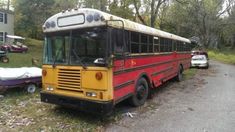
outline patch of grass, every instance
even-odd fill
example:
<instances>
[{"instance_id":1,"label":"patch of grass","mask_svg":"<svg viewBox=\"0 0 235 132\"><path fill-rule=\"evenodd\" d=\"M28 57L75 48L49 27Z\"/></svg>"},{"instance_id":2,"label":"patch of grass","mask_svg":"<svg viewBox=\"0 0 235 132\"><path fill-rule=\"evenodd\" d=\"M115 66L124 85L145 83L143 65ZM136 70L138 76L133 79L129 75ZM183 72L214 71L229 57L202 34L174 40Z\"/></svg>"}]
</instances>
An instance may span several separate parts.
<instances>
[{"instance_id":1,"label":"patch of grass","mask_svg":"<svg viewBox=\"0 0 235 132\"><path fill-rule=\"evenodd\" d=\"M235 51L227 50L222 52L216 51L209 51L208 53L210 58L220 61L225 63L234 64L235 66Z\"/></svg>"},{"instance_id":2,"label":"patch of grass","mask_svg":"<svg viewBox=\"0 0 235 132\"><path fill-rule=\"evenodd\" d=\"M191 68L185 71L184 72L184 79L188 79L192 77L196 74L198 69L194 68Z\"/></svg>"},{"instance_id":3,"label":"patch of grass","mask_svg":"<svg viewBox=\"0 0 235 132\"><path fill-rule=\"evenodd\" d=\"M41 67L42 63L43 44L43 41L32 39L26 39L24 44L28 46L29 49L27 53L8 53L7 56L9 57L10 61L9 63L4 63L0 62L0 67L9 67L13 68L18 67L28 67L32 66L32 58L37 59L39 60L37 65L40 67Z\"/></svg>"}]
</instances>

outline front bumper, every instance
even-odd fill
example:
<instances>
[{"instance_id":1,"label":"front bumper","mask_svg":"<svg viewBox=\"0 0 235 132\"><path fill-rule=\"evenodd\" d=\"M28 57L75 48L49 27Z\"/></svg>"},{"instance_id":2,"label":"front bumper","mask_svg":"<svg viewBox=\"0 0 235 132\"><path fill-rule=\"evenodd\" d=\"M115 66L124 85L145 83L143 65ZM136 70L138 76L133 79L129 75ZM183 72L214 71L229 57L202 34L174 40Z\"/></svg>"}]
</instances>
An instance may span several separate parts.
<instances>
[{"instance_id":1,"label":"front bumper","mask_svg":"<svg viewBox=\"0 0 235 132\"><path fill-rule=\"evenodd\" d=\"M54 104L71 107L78 109L82 111L90 113L99 114L101 115L110 113L112 111L114 104L113 106L113 101L109 101L105 102L97 101L86 100L77 98L64 96L60 95L52 94L44 92L41 92L41 101L44 102Z\"/></svg>"}]
</instances>

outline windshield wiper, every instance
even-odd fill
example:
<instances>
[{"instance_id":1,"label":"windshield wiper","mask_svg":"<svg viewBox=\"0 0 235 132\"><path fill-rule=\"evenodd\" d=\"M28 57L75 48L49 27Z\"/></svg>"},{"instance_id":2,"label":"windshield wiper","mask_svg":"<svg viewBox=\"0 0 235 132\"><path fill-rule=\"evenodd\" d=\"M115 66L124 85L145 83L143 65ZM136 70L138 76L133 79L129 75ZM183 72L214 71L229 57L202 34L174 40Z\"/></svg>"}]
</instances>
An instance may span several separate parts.
<instances>
[{"instance_id":1,"label":"windshield wiper","mask_svg":"<svg viewBox=\"0 0 235 132\"><path fill-rule=\"evenodd\" d=\"M84 69L87 69L86 65L82 62L82 60L77 54L75 50L74 49L72 50L77 59L79 60L81 64Z\"/></svg>"},{"instance_id":2,"label":"windshield wiper","mask_svg":"<svg viewBox=\"0 0 235 132\"><path fill-rule=\"evenodd\" d=\"M56 54L56 56L52 59L54 59L53 61L53 65L52 65L54 69L56 66L55 64L57 59L59 55L60 54Z\"/></svg>"}]
</instances>

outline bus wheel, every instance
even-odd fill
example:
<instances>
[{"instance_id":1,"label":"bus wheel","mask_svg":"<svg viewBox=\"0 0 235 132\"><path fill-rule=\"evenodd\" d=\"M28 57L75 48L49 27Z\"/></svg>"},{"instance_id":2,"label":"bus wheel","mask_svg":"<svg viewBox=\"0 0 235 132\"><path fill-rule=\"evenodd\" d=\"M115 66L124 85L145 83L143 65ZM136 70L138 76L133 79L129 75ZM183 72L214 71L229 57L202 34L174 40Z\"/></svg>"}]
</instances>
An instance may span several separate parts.
<instances>
[{"instance_id":1,"label":"bus wheel","mask_svg":"<svg viewBox=\"0 0 235 132\"><path fill-rule=\"evenodd\" d=\"M181 81L183 80L183 67L181 66L179 66L178 73L176 77L176 81L180 82Z\"/></svg>"},{"instance_id":2,"label":"bus wheel","mask_svg":"<svg viewBox=\"0 0 235 132\"><path fill-rule=\"evenodd\" d=\"M134 95L130 98L130 103L134 106L140 106L144 104L147 99L149 91L148 83L147 83L146 79L142 78L140 78L137 82L136 86L135 87L135 91Z\"/></svg>"}]
</instances>

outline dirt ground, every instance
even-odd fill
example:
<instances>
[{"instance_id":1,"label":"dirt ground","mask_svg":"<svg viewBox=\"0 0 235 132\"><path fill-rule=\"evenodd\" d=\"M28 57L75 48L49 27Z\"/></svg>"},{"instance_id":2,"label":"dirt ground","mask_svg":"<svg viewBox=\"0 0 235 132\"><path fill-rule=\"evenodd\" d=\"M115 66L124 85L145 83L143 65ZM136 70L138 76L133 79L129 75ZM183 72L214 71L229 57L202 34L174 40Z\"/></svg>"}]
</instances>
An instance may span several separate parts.
<instances>
[{"instance_id":1,"label":"dirt ground","mask_svg":"<svg viewBox=\"0 0 235 132\"><path fill-rule=\"evenodd\" d=\"M204 69L200 69L196 75L190 79L179 83L168 82L166 85L157 90L154 95L155 97L147 102L144 106L137 109L126 109L122 107L119 109L123 109L123 113L125 113L130 112L133 117L129 117L131 115L123 114L123 118L119 121L111 124L104 129L108 132L112 131L113 132L151 132L155 131L160 132L228 132L234 132L235 128L235 66L230 65L222 64L218 62L211 61L211 65L208 70Z\"/></svg>"}]
</instances>

